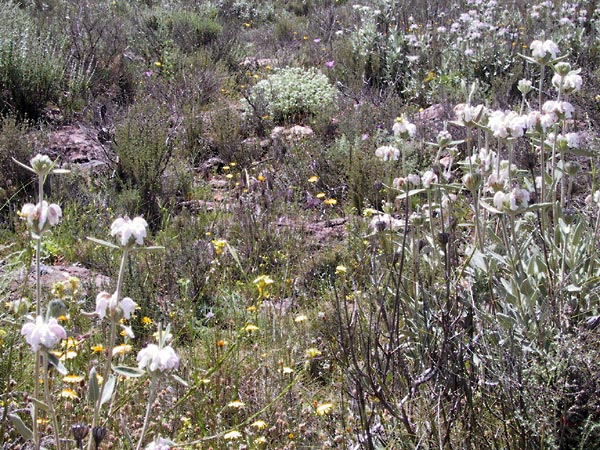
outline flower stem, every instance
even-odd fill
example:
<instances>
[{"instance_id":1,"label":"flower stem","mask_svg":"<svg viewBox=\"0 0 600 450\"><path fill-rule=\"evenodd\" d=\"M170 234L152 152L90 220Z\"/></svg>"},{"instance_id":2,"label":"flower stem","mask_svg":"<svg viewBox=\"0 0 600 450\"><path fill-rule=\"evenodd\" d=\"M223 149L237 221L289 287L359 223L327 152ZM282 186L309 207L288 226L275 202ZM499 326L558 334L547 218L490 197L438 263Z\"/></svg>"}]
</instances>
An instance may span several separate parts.
<instances>
[{"instance_id":1,"label":"flower stem","mask_svg":"<svg viewBox=\"0 0 600 450\"><path fill-rule=\"evenodd\" d=\"M52 404L52 399L50 393L49 387L48 360L48 356L46 352L42 356L42 363L44 367L44 377L43 381L44 387L44 399L47 406L48 406L52 421L54 432L56 449L59 450L61 449L60 440L60 432L56 412Z\"/></svg>"},{"instance_id":2,"label":"flower stem","mask_svg":"<svg viewBox=\"0 0 600 450\"><path fill-rule=\"evenodd\" d=\"M94 413L91 430L98 426L100 412L102 404L102 399L105 387L111 372L113 355L113 350L115 346L117 333L117 320L111 317L111 325L109 341L107 349L107 358L105 364L104 370L102 374L103 380L97 400L94 409ZM121 259L119 272L117 280L116 291L115 295L118 303L121 292L121 287L125 270L125 266L128 258L128 249L124 247ZM93 443L92 432L90 435L88 442L88 450L92 450L92 441Z\"/></svg>"},{"instance_id":3,"label":"flower stem","mask_svg":"<svg viewBox=\"0 0 600 450\"><path fill-rule=\"evenodd\" d=\"M157 381L159 377L156 375L152 375L151 383L149 390L150 390L148 399L144 421L142 429L138 443L135 450L140 450L148 427L150 414L152 406L156 393L156 389Z\"/></svg>"}]
</instances>

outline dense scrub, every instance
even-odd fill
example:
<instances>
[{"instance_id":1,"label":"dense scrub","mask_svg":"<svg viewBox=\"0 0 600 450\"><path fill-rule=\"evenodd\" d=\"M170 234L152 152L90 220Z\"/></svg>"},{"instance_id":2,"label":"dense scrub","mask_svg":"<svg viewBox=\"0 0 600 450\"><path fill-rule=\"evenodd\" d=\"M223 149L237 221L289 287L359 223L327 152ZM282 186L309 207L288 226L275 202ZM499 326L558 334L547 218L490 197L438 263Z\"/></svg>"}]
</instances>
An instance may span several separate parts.
<instances>
[{"instance_id":1,"label":"dense scrub","mask_svg":"<svg viewBox=\"0 0 600 450\"><path fill-rule=\"evenodd\" d=\"M598 80L600 12L595 2L445 1L374 0L357 3L336 0L6 1L0 5L0 242L2 307L0 311L0 445L4 448L341 448L596 449L600 440L599 291L600 193L597 176ZM87 139L68 139L73 130L86 130Z\"/></svg>"}]
</instances>

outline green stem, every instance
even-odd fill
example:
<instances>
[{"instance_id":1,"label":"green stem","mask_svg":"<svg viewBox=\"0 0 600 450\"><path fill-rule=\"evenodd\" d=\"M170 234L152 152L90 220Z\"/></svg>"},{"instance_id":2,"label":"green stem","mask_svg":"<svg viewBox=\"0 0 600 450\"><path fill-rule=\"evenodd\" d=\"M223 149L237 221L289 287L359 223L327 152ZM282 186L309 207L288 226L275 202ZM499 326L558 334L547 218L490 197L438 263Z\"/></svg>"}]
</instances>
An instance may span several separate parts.
<instances>
[{"instance_id":1,"label":"green stem","mask_svg":"<svg viewBox=\"0 0 600 450\"><path fill-rule=\"evenodd\" d=\"M117 321L111 316L111 325L109 343L107 349L107 358L102 376L103 380L98 397L96 401L91 430L98 426L102 399L105 387L111 372L113 355L113 350L115 346L117 333ZM120 299L122 282L124 277L125 267L128 256L128 249L124 247L121 259L115 294L117 301ZM87 449L91 450L93 439L92 433L90 433Z\"/></svg>"},{"instance_id":2,"label":"green stem","mask_svg":"<svg viewBox=\"0 0 600 450\"><path fill-rule=\"evenodd\" d=\"M34 448L36 450L40 450L40 440L38 422L39 413L37 403L33 403L32 424L32 428ZM38 401L39 395L40 361L41 356L39 350L34 355L35 359L34 378L34 389L33 398Z\"/></svg>"},{"instance_id":3,"label":"green stem","mask_svg":"<svg viewBox=\"0 0 600 450\"><path fill-rule=\"evenodd\" d=\"M149 396L143 425L140 437L137 445L136 450L140 450L148 427L150 414L155 395L156 395L156 388L158 377L157 375L152 375Z\"/></svg>"},{"instance_id":4,"label":"green stem","mask_svg":"<svg viewBox=\"0 0 600 450\"><path fill-rule=\"evenodd\" d=\"M50 394L49 383L49 379L48 366L49 362L47 353L42 354L42 363L44 367L44 377L43 381L44 387L44 400L46 405L48 406L52 421L54 431L56 450L61 450L60 439L60 433L57 415L55 410L52 404L52 399Z\"/></svg>"}]
</instances>

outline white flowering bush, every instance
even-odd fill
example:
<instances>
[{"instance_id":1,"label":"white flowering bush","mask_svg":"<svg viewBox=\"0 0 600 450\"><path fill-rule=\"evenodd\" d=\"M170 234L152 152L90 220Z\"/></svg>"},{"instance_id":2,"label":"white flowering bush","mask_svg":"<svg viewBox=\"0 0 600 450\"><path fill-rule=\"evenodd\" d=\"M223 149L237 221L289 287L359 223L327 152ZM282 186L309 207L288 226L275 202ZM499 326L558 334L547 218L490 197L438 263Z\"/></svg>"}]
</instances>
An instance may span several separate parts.
<instances>
[{"instance_id":1,"label":"white flowering bush","mask_svg":"<svg viewBox=\"0 0 600 450\"><path fill-rule=\"evenodd\" d=\"M270 116L276 123L287 122L298 122L305 118L309 118L325 111L332 106L336 95L336 91L327 77L321 72L314 68L305 69L297 67L275 69L266 79L260 81L252 88L249 98L249 103L264 102Z\"/></svg>"}]
</instances>

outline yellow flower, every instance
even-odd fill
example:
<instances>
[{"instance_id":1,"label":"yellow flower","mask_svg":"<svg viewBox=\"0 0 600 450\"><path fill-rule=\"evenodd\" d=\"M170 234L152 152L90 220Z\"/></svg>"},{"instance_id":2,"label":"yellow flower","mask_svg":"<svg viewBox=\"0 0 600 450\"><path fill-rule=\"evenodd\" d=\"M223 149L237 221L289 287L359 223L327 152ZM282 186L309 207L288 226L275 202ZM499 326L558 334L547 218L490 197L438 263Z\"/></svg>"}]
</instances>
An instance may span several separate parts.
<instances>
[{"instance_id":1,"label":"yellow flower","mask_svg":"<svg viewBox=\"0 0 600 450\"><path fill-rule=\"evenodd\" d=\"M316 357L321 355L322 353L321 351L316 348L312 347L306 350L306 356L311 359L316 358Z\"/></svg>"},{"instance_id":2,"label":"yellow flower","mask_svg":"<svg viewBox=\"0 0 600 450\"><path fill-rule=\"evenodd\" d=\"M163 64L159 61L157 61L153 64L157 67L161 67L162 65Z\"/></svg>"},{"instance_id":3,"label":"yellow flower","mask_svg":"<svg viewBox=\"0 0 600 450\"><path fill-rule=\"evenodd\" d=\"M103 345L102 344L98 344L93 346L92 345L92 349L93 353L100 353L104 351L105 349Z\"/></svg>"},{"instance_id":4,"label":"yellow flower","mask_svg":"<svg viewBox=\"0 0 600 450\"><path fill-rule=\"evenodd\" d=\"M257 311L257 307L253 305L249 306L247 308L248 313L249 312L253 312Z\"/></svg>"},{"instance_id":5,"label":"yellow flower","mask_svg":"<svg viewBox=\"0 0 600 450\"><path fill-rule=\"evenodd\" d=\"M257 178L259 182L263 182L267 179L261 174L259 174Z\"/></svg>"},{"instance_id":6,"label":"yellow flower","mask_svg":"<svg viewBox=\"0 0 600 450\"><path fill-rule=\"evenodd\" d=\"M148 326L152 324L153 323L152 319L146 316L145 316L141 318L141 322L144 326Z\"/></svg>"},{"instance_id":7,"label":"yellow flower","mask_svg":"<svg viewBox=\"0 0 600 450\"><path fill-rule=\"evenodd\" d=\"M245 406L245 403L239 400L236 400L229 402L227 406L232 408L239 409Z\"/></svg>"},{"instance_id":8,"label":"yellow flower","mask_svg":"<svg viewBox=\"0 0 600 450\"><path fill-rule=\"evenodd\" d=\"M320 199L325 198L326 196L326 194L322 192L319 193L315 196Z\"/></svg>"},{"instance_id":9,"label":"yellow flower","mask_svg":"<svg viewBox=\"0 0 600 450\"><path fill-rule=\"evenodd\" d=\"M217 347L223 347L227 346L228 342L225 340L218 340L216 343Z\"/></svg>"},{"instance_id":10,"label":"yellow flower","mask_svg":"<svg viewBox=\"0 0 600 450\"><path fill-rule=\"evenodd\" d=\"M347 267L342 265L338 265L335 270L335 274L338 275L342 275L347 273Z\"/></svg>"},{"instance_id":11,"label":"yellow flower","mask_svg":"<svg viewBox=\"0 0 600 450\"><path fill-rule=\"evenodd\" d=\"M85 379L85 377L80 375L77 375L71 374L64 377L63 378L63 382L68 383L79 383Z\"/></svg>"},{"instance_id":12,"label":"yellow flower","mask_svg":"<svg viewBox=\"0 0 600 450\"><path fill-rule=\"evenodd\" d=\"M215 251L216 255L221 255L223 252L223 250L227 244L227 241L223 239L216 239L211 242Z\"/></svg>"},{"instance_id":13,"label":"yellow flower","mask_svg":"<svg viewBox=\"0 0 600 450\"><path fill-rule=\"evenodd\" d=\"M261 420L258 420L251 424L251 426L257 429L263 429L267 427L267 423L265 421Z\"/></svg>"},{"instance_id":14,"label":"yellow flower","mask_svg":"<svg viewBox=\"0 0 600 450\"><path fill-rule=\"evenodd\" d=\"M132 351L132 346L128 344L122 344L114 347L112 352L113 356L118 355L124 354L128 353Z\"/></svg>"},{"instance_id":15,"label":"yellow flower","mask_svg":"<svg viewBox=\"0 0 600 450\"><path fill-rule=\"evenodd\" d=\"M334 198L329 198L325 200L324 199L324 204L333 206L337 204L337 200Z\"/></svg>"},{"instance_id":16,"label":"yellow flower","mask_svg":"<svg viewBox=\"0 0 600 450\"><path fill-rule=\"evenodd\" d=\"M235 430L233 430L223 435L223 438L227 440L234 440L238 439L243 436L242 435L239 431Z\"/></svg>"},{"instance_id":17,"label":"yellow flower","mask_svg":"<svg viewBox=\"0 0 600 450\"><path fill-rule=\"evenodd\" d=\"M74 390L70 389L63 389L59 395L60 395L60 397L71 400L75 400L80 398L78 396L77 394Z\"/></svg>"},{"instance_id":18,"label":"yellow flower","mask_svg":"<svg viewBox=\"0 0 600 450\"><path fill-rule=\"evenodd\" d=\"M330 413L333 408L333 404L331 403L324 403L317 405L317 406L315 411L317 415L322 416Z\"/></svg>"},{"instance_id":19,"label":"yellow flower","mask_svg":"<svg viewBox=\"0 0 600 450\"><path fill-rule=\"evenodd\" d=\"M245 326L243 330L248 332L252 332L260 330L258 329L260 328L253 324L249 324Z\"/></svg>"},{"instance_id":20,"label":"yellow flower","mask_svg":"<svg viewBox=\"0 0 600 450\"><path fill-rule=\"evenodd\" d=\"M318 181L319 179L319 177L315 175L311 176L307 181L310 183L314 183Z\"/></svg>"},{"instance_id":21,"label":"yellow flower","mask_svg":"<svg viewBox=\"0 0 600 450\"><path fill-rule=\"evenodd\" d=\"M69 284L69 288L71 292L71 293L75 294L79 289L80 285L80 279L77 277L72 276L68 278L67 283Z\"/></svg>"},{"instance_id":22,"label":"yellow flower","mask_svg":"<svg viewBox=\"0 0 600 450\"><path fill-rule=\"evenodd\" d=\"M77 352L72 350L68 350L68 351L62 354L59 358L60 361L64 361L68 360L73 359L77 356L78 353Z\"/></svg>"},{"instance_id":23,"label":"yellow flower","mask_svg":"<svg viewBox=\"0 0 600 450\"><path fill-rule=\"evenodd\" d=\"M66 347L68 349L76 347L79 343L78 344L77 340L72 337L68 337L67 339L62 342L62 347Z\"/></svg>"}]
</instances>

